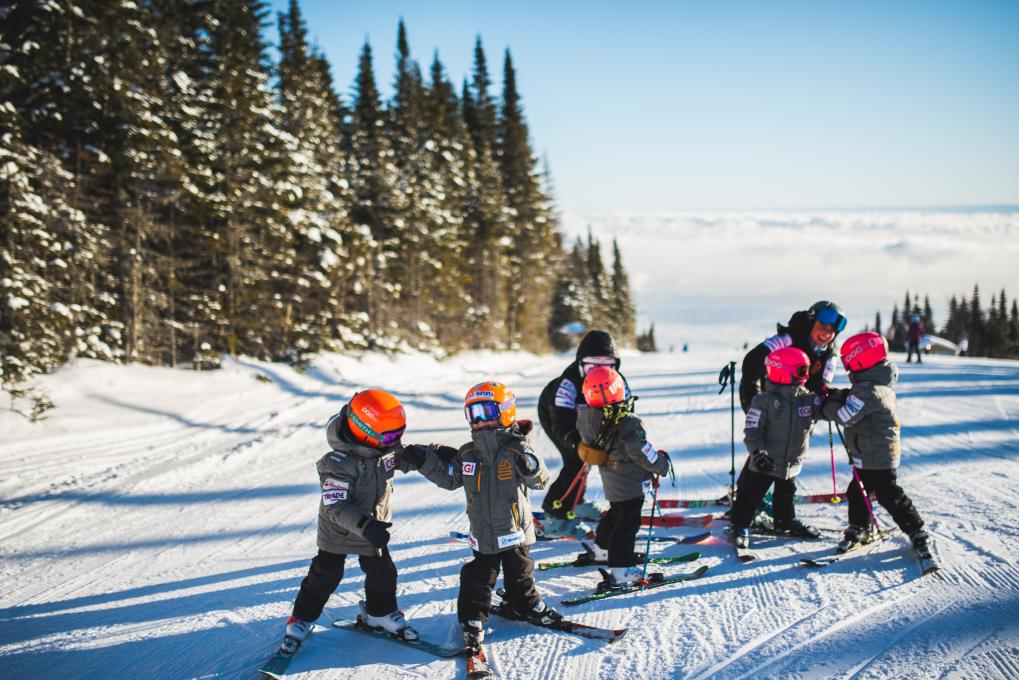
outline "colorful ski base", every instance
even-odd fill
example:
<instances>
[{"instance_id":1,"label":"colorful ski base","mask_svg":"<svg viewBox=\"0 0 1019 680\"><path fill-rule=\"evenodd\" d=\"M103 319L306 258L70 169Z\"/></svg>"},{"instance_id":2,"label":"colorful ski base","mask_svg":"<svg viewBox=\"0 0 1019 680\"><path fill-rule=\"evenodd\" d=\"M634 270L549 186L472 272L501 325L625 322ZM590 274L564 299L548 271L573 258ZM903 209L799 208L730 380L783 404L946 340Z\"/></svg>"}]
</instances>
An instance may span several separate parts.
<instances>
[{"instance_id":1,"label":"colorful ski base","mask_svg":"<svg viewBox=\"0 0 1019 680\"><path fill-rule=\"evenodd\" d=\"M450 648L422 639L415 641L409 641L391 634L387 632L373 629L356 622L337 620L331 625L335 628L353 631L413 648L441 658L449 658L466 655L468 651L465 647Z\"/></svg>"},{"instance_id":2,"label":"colorful ski base","mask_svg":"<svg viewBox=\"0 0 1019 680\"><path fill-rule=\"evenodd\" d=\"M601 593L594 593L576 598L561 601L561 605L570 606L607 598L646 590L674 584L696 579L702 577L708 570L708 565L702 565L692 572L637 586Z\"/></svg>"},{"instance_id":3,"label":"colorful ski base","mask_svg":"<svg viewBox=\"0 0 1019 680\"><path fill-rule=\"evenodd\" d=\"M727 496L716 499L697 499L693 500L673 499L661 499L657 500L659 508L693 508L715 506L730 506ZM798 504L812 504L839 503L845 501L846 497L844 493L832 494L822 494L796 495L794 501Z\"/></svg>"},{"instance_id":4,"label":"colorful ski base","mask_svg":"<svg viewBox=\"0 0 1019 680\"><path fill-rule=\"evenodd\" d=\"M693 516L679 515L655 515L653 519L653 527L659 527L698 526L703 527L709 526L716 519L715 515L697 515ZM641 526L652 526L652 516L642 516L641 521Z\"/></svg>"},{"instance_id":5,"label":"colorful ski base","mask_svg":"<svg viewBox=\"0 0 1019 680\"><path fill-rule=\"evenodd\" d=\"M511 620L531 625L548 630L567 633L590 639L601 640L611 644L625 635L628 629L609 629L590 626L565 619L554 625L547 625L505 613L500 605L493 605L490 610L492 614Z\"/></svg>"},{"instance_id":6,"label":"colorful ski base","mask_svg":"<svg viewBox=\"0 0 1019 680\"><path fill-rule=\"evenodd\" d=\"M575 567L587 567L599 565L605 565L608 563L581 559L587 557L586 553L571 561L555 562L542 562L537 565L539 570L546 570L558 568ZM666 564L695 561L700 558L700 552L692 552L681 556L659 557L649 559L648 562L652 564Z\"/></svg>"},{"instance_id":7,"label":"colorful ski base","mask_svg":"<svg viewBox=\"0 0 1019 680\"><path fill-rule=\"evenodd\" d=\"M466 679L470 680L479 680L487 678L493 678L494 675L488 663L486 655L483 648L479 647L477 651L473 653L468 653L466 661L467 669Z\"/></svg>"}]
</instances>

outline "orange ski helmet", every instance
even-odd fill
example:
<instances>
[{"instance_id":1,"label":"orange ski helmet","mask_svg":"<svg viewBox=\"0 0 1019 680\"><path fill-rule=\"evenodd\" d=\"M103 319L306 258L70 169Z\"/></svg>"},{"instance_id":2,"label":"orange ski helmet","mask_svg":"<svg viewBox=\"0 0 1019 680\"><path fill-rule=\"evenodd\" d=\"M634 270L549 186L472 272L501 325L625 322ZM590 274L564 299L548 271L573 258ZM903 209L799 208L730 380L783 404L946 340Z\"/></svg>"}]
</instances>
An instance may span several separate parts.
<instances>
[{"instance_id":1,"label":"orange ski helmet","mask_svg":"<svg viewBox=\"0 0 1019 680\"><path fill-rule=\"evenodd\" d=\"M625 384L621 375L611 366L603 365L590 370L584 378L582 390L587 405L594 408L600 408L608 405L622 402L625 397Z\"/></svg>"},{"instance_id":2,"label":"orange ski helmet","mask_svg":"<svg viewBox=\"0 0 1019 680\"><path fill-rule=\"evenodd\" d=\"M466 418L472 429L480 429L488 427L508 427L514 423L516 418L516 401L514 393L503 384L493 381L487 381L471 387L465 396L464 405Z\"/></svg>"},{"instance_id":3,"label":"orange ski helmet","mask_svg":"<svg viewBox=\"0 0 1019 680\"><path fill-rule=\"evenodd\" d=\"M396 397L380 389L369 389L355 394L349 403L347 409L347 426L356 440L373 448L389 447L398 443L406 428L406 418L404 408Z\"/></svg>"}]
</instances>

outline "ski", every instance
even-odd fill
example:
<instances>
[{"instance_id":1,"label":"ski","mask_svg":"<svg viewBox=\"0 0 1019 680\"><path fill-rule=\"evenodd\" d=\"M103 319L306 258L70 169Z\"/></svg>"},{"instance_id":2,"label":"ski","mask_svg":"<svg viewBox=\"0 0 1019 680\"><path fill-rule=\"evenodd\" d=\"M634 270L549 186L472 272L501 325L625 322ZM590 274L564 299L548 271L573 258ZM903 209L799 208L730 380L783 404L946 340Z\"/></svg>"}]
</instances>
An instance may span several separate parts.
<instances>
[{"instance_id":1,"label":"ski","mask_svg":"<svg viewBox=\"0 0 1019 680\"><path fill-rule=\"evenodd\" d=\"M661 499L657 501L660 508L694 508L714 506L730 506L727 496L716 499ZM846 497L844 493L832 494L822 494L798 495L794 498L796 504L812 504L835 503L845 501Z\"/></svg>"},{"instance_id":2,"label":"ski","mask_svg":"<svg viewBox=\"0 0 1019 680\"><path fill-rule=\"evenodd\" d=\"M539 570L545 570L568 567L584 567L598 565L607 565L607 561L596 561L590 557L590 551L579 555L574 559L570 561L554 562L542 562L537 565ZM693 552L679 556L657 557L649 559L648 562L652 564L669 564L673 563L694 561L700 558L700 552ZM644 555L641 553L637 553L638 562L644 562Z\"/></svg>"},{"instance_id":3,"label":"ski","mask_svg":"<svg viewBox=\"0 0 1019 680\"><path fill-rule=\"evenodd\" d=\"M365 625L359 620L353 622L341 620L337 620L331 625L335 628L353 631L408 646L441 658L449 658L468 654L468 650L463 647L453 648L447 647L422 639L415 641L407 640L382 630L378 630Z\"/></svg>"},{"instance_id":4,"label":"ski","mask_svg":"<svg viewBox=\"0 0 1019 680\"><path fill-rule=\"evenodd\" d=\"M707 527L717 518L713 515L696 515L692 516L678 515L669 515L653 516L653 526L660 527L695 526ZM642 516L641 521L642 526L652 526L652 516L648 516Z\"/></svg>"},{"instance_id":5,"label":"ski","mask_svg":"<svg viewBox=\"0 0 1019 680\"><path fill-rule=\"evenodd\" d=\"M860 544L844 552L815 558L801 558L800 562L803 566L812 567L825 567L836 563L844 558L872 552L878 547L882 546L884 542L877 538L865 544Z\"/></svg>"},{"instance_id":6,"label":"ski","mask_svg":"<svg viewBox=\"0 0 1019 680\"><path fill-rule=\"evenodd\" d=\"M488 663L486 655L483 648L479 646L476 652L468 653L466 661L467 669L466 679L470 680L480 680L486 678L492 678L494 675Z\"/></svg>"},{"instance_id":7,"label":"ski","mask_svg":"<svg viewBox=\"0 0 1019 680\"><path fill-rule=\"evenodd\" d=\"M754 562L759 559L757 555L748 548L742 548L734 546L735 553L739 561L745 563Z\"/></svg>"},{"instance_id":8,"label":"ski","mask_svg":"<svg viewBox=\"0 0 1019 680\"><path fill-rule=\"evenodd\" d=\"M290 650L286 650L281 646L258 671L268 677L279 679L283 677L290 663L306 642L311 638L314 633L325 630L325 628L317 625L313 625L304 641L295 641L297 646Z\"/></svg>"},{"instance_id":9,"label":"ski","mask_svg":"<svg viewBox=\"0 0 1019 680\"><path fill-rule=\"evenodd\" d=\"M602 593L594 593L567 600L562 600L561 605L570 606L607 598L665 586L696 579L704 575L708 570L708 566L702 565L692 572L642 584Z\"/></svg>"},{"instance_id":10,"label":"ski","mask_svg":"<svg viewBox=\"0 0 1019 680\"><path fill-rule=\"evenodd\" d=\"M627 628L609 629L592 626L564 619L556 623L546 624L536 621L522 618L509 610L503 608L501 604L491 606L491 613L507 619L517 621L549 630L563 632L590 639L603 640L610 644L618 640L626 634ZM504 591L500 588L496 591L500 597L504 597Z\"/></svg>"}]
</instances>

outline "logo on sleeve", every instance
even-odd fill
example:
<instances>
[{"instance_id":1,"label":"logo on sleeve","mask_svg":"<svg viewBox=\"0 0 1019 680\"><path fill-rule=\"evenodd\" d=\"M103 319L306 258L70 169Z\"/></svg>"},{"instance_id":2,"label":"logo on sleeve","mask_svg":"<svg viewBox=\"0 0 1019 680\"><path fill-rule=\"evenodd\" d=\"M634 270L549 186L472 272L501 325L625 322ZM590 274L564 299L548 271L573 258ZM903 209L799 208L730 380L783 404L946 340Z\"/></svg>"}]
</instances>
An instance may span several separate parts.
<instances>
[{"instance_id":1,"label":"logo on sleeve","mask_svg":"<svg viewBox=\"0 0 1019 680\"><path fill-rule=\"evenodd\" d=\"M652 490L653 486L653 480L649 479L642 482L642 493L646 495L646 494Z\"/></svg>"},{"instance_id":2,"label":"logo on sleeve","mask_svg":"<svg viewBox=\"0 0 1019 680\"><path fill-rule=\"evenodd\" d=\"M843 406L838 410L836 414L842 423L846 423L862 411L865 403L855 395L850 395Z\"/></svg>"},{"instance_id":3,"label":"logo on sleeve","mask_svg":"<svg viewBox=\"0 0 1019 680\"><path fill-rule=\"evenodd\" d=\"M758 427L761 414L761 410L756 408L750 408L746 414L745 429L750 429Z\"/></svg>"},{"instance_id":4,"label":"logo on sleeve","mask_svg":"<svg viewBox=\"0 0 1019 680\"><path fill-rule=\"evenodd\" d=\"M656 462L659 456L658 452L654 448L650 443L645 443L644 447L642 448L642 452L648 460L652 464Z\"/></svg>"},{"instance_id":5,"label":"logo on sleeve","mask_svg":"<svg viewBox=\"0 0 1019 680\"><path fill-rule=\"evenodd\" d=\"M331 478L326 478L322 483L322 487L323 491L338 490L344 490L349 489L349 482L344 481Z\"/></svg>"},{"instance_id":6,"label":"logo on sleeve","mask_svg":"<svg viewBox=\"0 0 1019 680\"><path fill-rule=\"evenodd\" d=\"M774 335L765 340L763 344L772 352L776 350L792 346L792 340L790 334Z\"/></svg>"},{"instance_id":7,"label":"logo on sleeve","mask_svg":"<svg viewBox=\"0 0 1019 680\"><path fill-rule=\"evenodd\" d=\"M464 461L462 464L462 476L472 476L475 474L477 463L472 461L473 462Z\"/></svg>"},{"instance_id":8,"label":"logo on sleeve","mask_svg":"<svg viewBox=\"0 0 1019 680\"><path fill-rule=\"evenodd\" d=\"M396 467L397 463L396 459L395 454L389 454L382 459L384 467L387 472L392 470Z\"/></svg>"},{"instance_id":9,"label":"logo on sleeve","mask_svg":"<svg viewBox=\"0 0 1019 680\"><path fill-rule=\"evenodd\" d=\"M800 417L811 417L813 414L813 407L808 405L806 406L799 406L798 413Z\"/></svg>"},{"instance_id":10,"label":"logo on sleeve","mask_svg":"<svg viewBox=\"0 0 1019 680\"><path fill-rule=\"evenodd\" d=\"M555 398L555 406L571 409L576 409L577 388L569 379L563 379L558 387Z\"/></svg>"}]
</instances>

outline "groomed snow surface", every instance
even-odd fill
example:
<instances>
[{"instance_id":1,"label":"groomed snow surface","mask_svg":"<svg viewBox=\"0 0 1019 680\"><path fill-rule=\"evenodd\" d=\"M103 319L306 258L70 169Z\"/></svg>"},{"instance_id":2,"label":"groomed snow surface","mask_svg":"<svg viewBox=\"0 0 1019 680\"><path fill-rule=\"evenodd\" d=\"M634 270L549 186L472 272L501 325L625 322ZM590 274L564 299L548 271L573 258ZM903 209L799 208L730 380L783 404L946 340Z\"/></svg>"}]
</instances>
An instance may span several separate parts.
<instances>
[{"instance_id":1,"label":"groomed snow surface","mask_svg":"<svg viewBox=\"0 0 1019 680\"><path fill-rule=\"evenodd\" d=\"M280 641L284 622L315 549L317 482L314 463L327 449L322 425L356 389L375 385L395 392L408 407L407 441L459 445L467 439L461 400L468 386L491 377L517 391L520 417L536 419L535 402L542 387L568 364L569 356L473 354L441 362L422 356L320 357L306 373L247 360L229 361L223 370L201 373L80 361L44 379L58 408L40 425L6 411L0 417L0 674L5 678L251 678ZM713 542L698 547L711 570L701 581L560 609L582 623L630 629L614 646L494 618L490 623L488 654L500 678L785 678L870 677L1019 678L1019 362L934 358L900 366L899 407L903 436L902 482L931 528L944 569L923 579L904 537L896 532L879 551L814 571L799 566L799 557L829 553L837 534L816 543L757 538L757 563L738 564L715 521ZM671 452L678 484L662 486L662 498L714 498L728 489L730 424L729 393L718 395L717 370L733 356L717 352L626 356L623 363L652 443ZM448 645L460 639L454 609L459 570L470 551L446 535L467 529L462 491L446 492L415 473L396 476L393 552L400 573L399 604L424 637ZM465 675L461 660L441 660L386 641L332 628L312 638L290 666L294 678L457 678ZM551 604L591 590L599 577L590 569L538 571L539 588ZM820 424L799 487L804 494L831 491L827 427ZM353 618L364 583L355 559L349 559L345 578L319 622ZM799 505L799 516L823 528L844 526L845 505ZM579 548L575 542L556 541L533 546L535 560L569 557ZM540 430L532 442L555 472L560 460ZM850 472L836 438L839 488L847 484ZM657 545L658 553L679 554L692 547ZM590 497L601 495L599 476L592 473ZM668 565L666 574L688 570L691 565Z\"/></svg>"}]
</instances>

